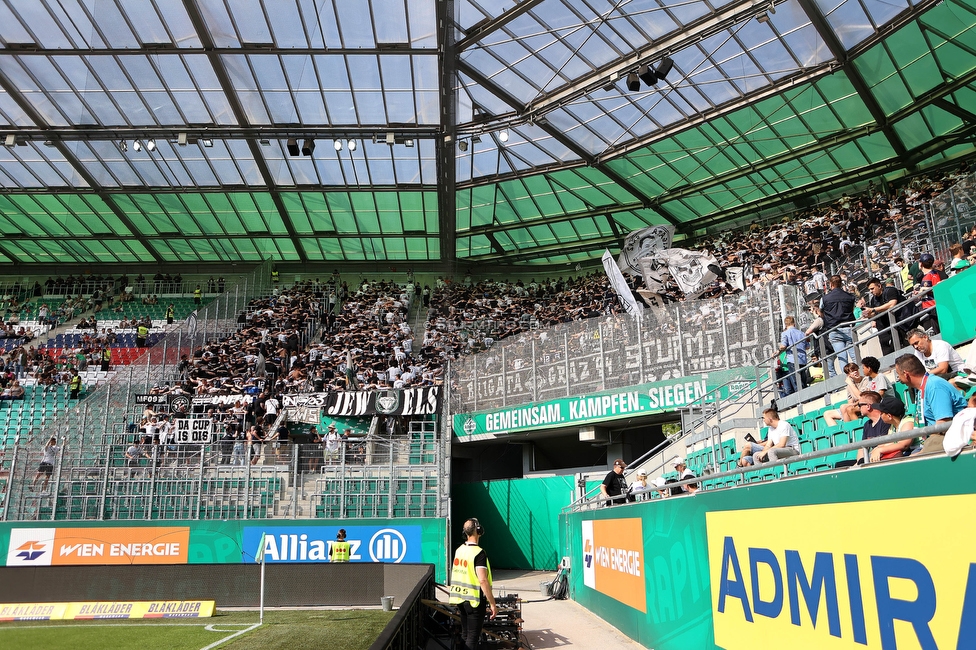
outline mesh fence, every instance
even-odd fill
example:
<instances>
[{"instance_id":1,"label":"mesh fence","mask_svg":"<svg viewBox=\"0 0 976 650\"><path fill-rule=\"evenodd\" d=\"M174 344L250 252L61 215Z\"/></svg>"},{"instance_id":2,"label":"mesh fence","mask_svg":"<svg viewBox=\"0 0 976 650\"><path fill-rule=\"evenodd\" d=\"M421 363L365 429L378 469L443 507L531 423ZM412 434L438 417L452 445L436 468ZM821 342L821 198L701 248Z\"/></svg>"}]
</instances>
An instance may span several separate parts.
<instances>
[{"instance_id":1,"label":"mesh fence","mask_svg":"<svg viewBox=\"0 0 976 650\"><path fill-rule=\"evenodd\" d=\"M533 330L492 345L487 351L464 358L452 365L451 407L454 413L481 411L525 403L609 390L729 368L765 364L773 354L784 315L802 315L803 297L794 286L774 283L719 300L689 301L646 310L637 318L623 315L577 321L545 330Z\"/></svg>"}]
</instances>

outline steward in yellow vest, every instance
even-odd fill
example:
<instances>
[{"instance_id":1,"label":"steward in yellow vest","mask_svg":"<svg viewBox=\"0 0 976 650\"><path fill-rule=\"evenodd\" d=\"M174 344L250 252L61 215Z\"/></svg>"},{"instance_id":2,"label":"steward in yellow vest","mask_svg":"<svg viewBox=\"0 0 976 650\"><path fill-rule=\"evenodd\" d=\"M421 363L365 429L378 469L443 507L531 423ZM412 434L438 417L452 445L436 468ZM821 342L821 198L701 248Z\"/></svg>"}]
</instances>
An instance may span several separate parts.
<instances>
[{"instance_id":1,"label":"steward in yellow vest","mask_svg":"<svg viewBox=\"0 0 976 650\"><path fill-rule=\"evenodd\" d=\"M136 343L137 347L145 347L147 338L149 333L149 328L144 325L138 325L136 332Z\"/></svg>"},{"instance_id":2,"label":"steward in yellow vest","mask_svg":"<svg viewBox=\"0 0 976 650\"><path fill-rule=\"evenodd\" d=\"M340 529L337 535L337 539L330 545L329 554L330 562L348 562L350 558L350 543L346 539L346 533L345 529Z\"/></svg>"},{"instance_id":3,"label":"steward in yellow vest","mask_svg":"<svg viewBox=\"0 0 976 650\"><path fill-rule=\"evenodd\" d=\"M165 316L168 324L173 324L175 317L175 309L173 304L170 304L167 309Z\"/></svg>"},{"instance_id":4,"label":"steward in yellow vest","mask_svg":"<svg viewBox=\"0 0 976 650\"><path fill-rule=\"evenodd\" d=\"M194 303L198 305L202 304L202 291L200 285L197 285L193 293Z\"/></svg>"},{"instance_id":5,"label":"steward in yellow vest","mask_svg":"<svg viewBox=\"0 0 976 650\"><path fill-rule=\"evenodd\" d=\"M112 354L111 349L107 344L102 350L101 369L103 371L108 371L110 368Z\"/></svg>"},{"instance_id":6,"label":"steward in yellow vest","mask_svg":"<svg viewBox=\"0 0 976 650\"><path fill-rule=\"evenodd\" d=\"M82 387L82 381L76 369L71 370L72 375L69 381L70 399L78 399L80 391Z\"/></svg>"},{"instance_id":7,"label":"steward in yellow vest","mask_svg":"<svg viewBox=\"0 0 976 650\"><path fill-rule=\"evenodd\" d=\"M484 530L477 519L469 519L464 523L463 532L467 541L456 550L451 571L450 603L458 605L461 627L461 635L465 650L477 650L486 612L486 607L490 607L492 620L497 616L498 610L492 590L492 577L487 555L479 544L480 537L484 534Z\"/></svg>"}]
</instances>

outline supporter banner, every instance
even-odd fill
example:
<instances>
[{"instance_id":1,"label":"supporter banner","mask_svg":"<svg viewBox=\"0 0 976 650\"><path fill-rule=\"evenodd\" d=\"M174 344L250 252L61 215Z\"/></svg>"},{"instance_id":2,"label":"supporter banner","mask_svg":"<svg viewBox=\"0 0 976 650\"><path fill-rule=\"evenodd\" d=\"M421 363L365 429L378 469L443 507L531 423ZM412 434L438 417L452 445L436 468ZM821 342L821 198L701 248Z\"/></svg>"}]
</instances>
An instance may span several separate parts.
<instances>
[{"instance_id":1,"label":"supporter banner","mask_svg":"<svg viewBox=\"0 0 976 650\"><path fill-rule=\"evenodd\" d=\"M188 410L190 406L203 405L233 405L239 401L247 404L253 400L253 396L246 394L218 395L194 395L172 394L135 394L135 404L168 404L177 410Z\"/></svg>"},{"instance_id":2,"label":"supporter banner","mask_svg":"<svg viewBox=\"0 0 976 650\"><path fill-rule=\"evenodd\" d=\"M632 315L638 314L643 311L643 305L637 302L627 282L609 251L610 250L606 250L602 258L602 262L609 281L611 285L618 297L626 312Z\"/></svg>"},{"instance_id":3,"label":"supporter banner","mask_svg":"<svg viewBox=\"0 0 976 650\"><path fill-rule=\"evenodd\" d=\"M976 520L959 514L974 512L976 495L960 495L849 503L705 512L715 645L731 650L764 647L814 648L837 647L899 648L903 647L946 648L972 647L976 640L976 552L970 540L976 539Z\"/></svg>"},{"instance_id":4,"label":"supporter banner","mask_svg":"<svg viewBox=\"0 0 976 650\"><path fill-rule=\"evenodd\" d=\"M641 270L637 261L647 256L654 252L670 248L672 244L675 228L671 225L658 225L648 227L629 233L622 247L618 260L618 268L624 273L635 275L641 275Z\"/></svg>"},{"instance_id":5,"label":"supporter banner","mask_svg":"<svg viewBox=\"0 0 976 650\"><path fill-rule=\"evenodd\" d=\"M406 389L367 391L351 391L286 395L282 396L284 407L289 408L299 407L322 408L325 415L341 417L383 415L420 415L438 413L442 392L440 385Z\"/></svg>"},{"instance_id":6,"label":"supporter banner","mask_svg":"<svg viewBox=\"0 0 976 650\"><path fill-rule=\"evenodd\" d=\"M174 419L175 427L174 439L177 444L206 444L216 441L216 436L213 430L213 422L208 418L180 418Z\"/></svg>"},{"instance_id":7,"label":"supporter banner","mask_svg":"<svg viewBox=\"0 0 976 650\"><path fill-rule=\"evenodd\" d=\"M484 434L502 434L535 429L578 425L676 410L699 400L718 384L709 380L709 375L695 375L678 379L639 385L627 389L526 404L484 412L455 414L453 418L453 433L461 439Z\"/></svg>"},{"instance_id":8,"label":"supporter banner","mask_svg":"<svg viewBox=\"0 0 976 650\"><path fill-rule=\"evenodd\" d=\"M643 567L644 557L642 523L640 518L625 519L605 519L582 522L583 584L641 612L647 613L645 580Z\"/></svg>"},{"instance_id":9,"label":"supporter banner","mask_svg":"<svg viewBox=\"0 0 976 650\"><path fill-rule=\"evenodd\" d=\"M186 562L189 543L189 527L128 527L106 528L66 528L13 528L10 532L6 561L6 566L32 566L104 564L181 564Z\"/></svg>"},{"instance_id":10,"label":"supporter banner","mask_svg":"<svg viewBox=\"0 0 976 650\"><path fill-rule=\"evenodd\" d=\"M261 540L264 539L264 561L270 563L293 562L328 562L329 546L336 538L339 527L310 526L306 528L291 526L247 526L243 532L244 549L255 549L254 558L259 556ZM421 546L421 527L416 525L386 526L365 526L345 525L346 539L350 545L349 562L378 562L393 563L422 561Z\"/></svg>"}]
</instances>

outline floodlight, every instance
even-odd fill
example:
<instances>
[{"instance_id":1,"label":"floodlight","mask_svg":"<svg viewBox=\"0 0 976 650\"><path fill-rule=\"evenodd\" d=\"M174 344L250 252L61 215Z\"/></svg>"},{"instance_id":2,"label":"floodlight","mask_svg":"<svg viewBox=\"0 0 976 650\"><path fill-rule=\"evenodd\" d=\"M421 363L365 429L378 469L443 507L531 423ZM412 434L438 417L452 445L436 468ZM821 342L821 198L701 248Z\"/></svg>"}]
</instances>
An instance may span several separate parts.
<instances>
[{"instance_id":1,"label":"floodlight","mask_svg":"<svg viewBox=\"0 0 976 650\"><path fill-rule=\"evenodd\" d=\"M334 149L337 151L341 151L343 147L342 142L340 139L335 139L334 142Z\"/></svg>"},{"instance_id":2,"label":"floodlight","mask_svg":"<svg viewBox=\"0 0 976 650\"><path fill-rule=\"evenodd\" d=\"M146 144L146 147L147 151L151 152L155 151L156 147L156 144L154 139L149 139Z\"/></svg>"},{"instance_id":3,"label":"floodlight","mask_svg":"<svg viewBox=\"0 0 976 650\"><path fill-rule=\"evenodd\" d=\"M179 146L186 146L188 139L187 133L182 132L178 134L177 142Z\"/></svg>"},{"instance_id":4,"label":"floodlight","mask_svg":"<svg viewBox=\"0 0 976 650\"><path fill-rule=\"evenodd\" d=\"M499 133L498 137L501 142L504 143L508 142L509 138L509 134L507 130L503 130Z\"/></svg>"},{"instance_id":5,"label":"floodlight","mask_svg":"<svg viewBox=\"0 0 976 650\"><path fill-rule=\"evenodd\" d=\"M133 143L133 150L139 152L137 151L141 151L142 147L141 141L137 140L136 139Z\"/></svg>"},{"instance_id":6,"label":"floodlight","mask_svg":"<svg viewBox=\"0 0 976 650\"><path fill-rule=\"evenodd\" d=\"M209 148L213 146L213 140L209 138L204 138L200 140L205 148Z\"/></svg>"},{"instance_id":7,"label":"floodlight","mask_svg":"<svg viewBox=\"0 0 976 650\"><path fill-rule=\"evenodd\" d=\"M640 90L640 81L638 75L635 73L628 73L626 84L629 91L636 91Z\"/></svg>"},{"instance_id":8,"label":"floodlight","mask_svg":"<svg viewBox=\"0 0 976 650\"><path fill-rule=\"evenodd\" d=\"M348 140L347 143L347 147L350 152L355 151L357 147L357 142L354 140Z\"/></svg>"},{"instance_id":9,"label":"floodlight","mask_svg":"<svg viewBox=\"0 0 976 650\"><path fill-rule=\"evenodd\" d=\"M462 140L458 142L458 147L460 151L465 152L467 151L469 146L467 141L463 140Z\"/></svg>"},{"instance_id":10,"label":"floodlight","mask_svg":"<svg viewBox=\"0 0 976 650\"><path fill-rule=\"evenodd\" d=\"M10 147L14 147L16 144L16 134L7 134L4 142L5 146Z\"/></svg>"},{"instance_id":11,"label":"floodlight","mask_svg":"<svg viewBox=\"0 0 976 650\"><path fill-rule=\"evenodd\" d=\"M387 132L386 135L386 144L391 145L395 144L395 134L392 132Z\"/></svg>"},{"instance_id":12,"label":"floodlight","mask_svg":"<svg viewBox=\"0 0 976 650\"><path fill-rule=\"evenodd\" d=\"M307 156L311 156L314 150L315 146L314 139L305 139L302 148L302 155Z\"/></svg>"},{"instance_id":13,"label":"floodlight","mask_svg":"<svg viewBox=\"0 0 976 650\"><path fill-rule=\"evenodd\" d=\"M121 140L119 145L120 149L122 152L126 152L128 147L127 148L127 144L125 140Z\"/></svg>"},{"instance_id":14,"label":"floodlight","mask_svg":"<svg viewBox=\"0 0 976 650\"><path fill-rule=\"evenodd\" d=\"M405 139L403 144L407 147L414 147L414 140L412 139Z\"/></svg>"},{"instance_id":15,"label":"floodlight","mask_svg":"<svg viewBox=\"0 0 976 650\"><path fill-rule=\"evenodd\" d=\"M482 141L479 135L476 135L472 137L472 144L477 144L482 142Z\"/></svg>"},{"instance_id":16,"label":"floodlight","mask_svg":"<svg viewBox=\"0 0 976 650\"><path fill-rule=\"evenodd\" d=\"M287 140L287 149L290 156L299 156L301 152L296 138L291 138Z\"/></svg>"}]
</instances>

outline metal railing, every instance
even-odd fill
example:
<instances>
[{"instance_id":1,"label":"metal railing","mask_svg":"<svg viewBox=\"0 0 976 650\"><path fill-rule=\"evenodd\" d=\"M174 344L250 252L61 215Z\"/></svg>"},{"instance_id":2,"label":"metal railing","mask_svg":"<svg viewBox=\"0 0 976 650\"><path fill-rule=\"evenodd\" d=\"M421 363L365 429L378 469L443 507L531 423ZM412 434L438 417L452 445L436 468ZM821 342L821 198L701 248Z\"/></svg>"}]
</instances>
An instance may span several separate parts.
<instances>
[{"instance_id":1,"label":"metal railing","mask_svg":"<svg viewBox=\"0 0 976 650\"><path fill-rule=\"evenodd\" d=\"M951 423L939 424L837 446L813 451L770 462L764 463L760 466L738 467L729 471L712 473L683 480L670 482L661 490L667 490L724 479L735 478L734 484L722 487L705 488L699 486L699 492L704 488L706 492L732 487L750 482L747 478L747 474L756 474L759 481L774 478L767 470L782 468L783 472L779 478L801 475L797 472L790 474L790 467L805 466L808 461L870 448L884 444L893 443L926 436L947 431ZM592 498L587 495L564 507L562 513L593 509L606 506L608 500L604 498ZM615 507L626 503L626 494L613 499ZM757 473L766 471L766 478L758 477ZM904 461L913 458L923 459L927 456L907 457ZM882 463L894 462L889 460ZM974 453L971 449L968 453Z\"/></svg>"},{"instance_id":2,"label":"metal railing","mask_svg":"<svg viewBox=\"0 0 976 650\"><path fill-rule=\"evenodd\" d=\"M442 449L436 440L366 438L341 444L333 454L321 444L266 444L255 449L243 441L226 441L202 445L136 444L137 434L127 434L131 441L121 442L116 435L105 436L109 442L83 450L62 445L55 468L47 481L33 480L42 452L19 445L9 446L0 460L0 494L5 494L3 520L176 520L282 518L446 517L438 468L442 460Z\"/></svg>"}]
</instances>

